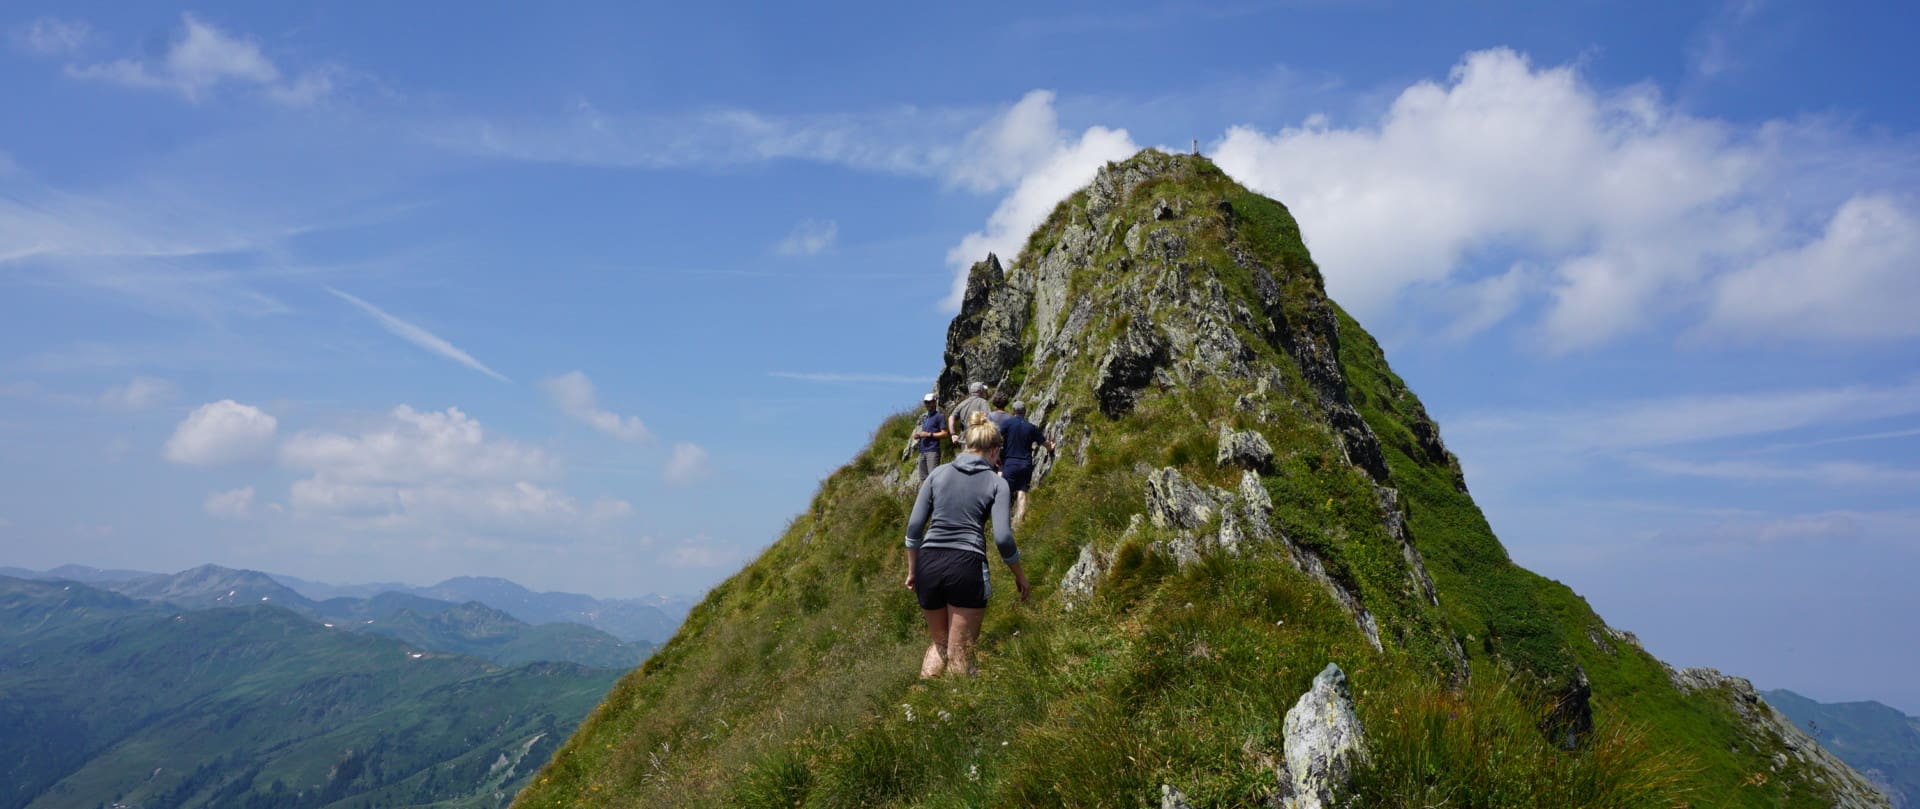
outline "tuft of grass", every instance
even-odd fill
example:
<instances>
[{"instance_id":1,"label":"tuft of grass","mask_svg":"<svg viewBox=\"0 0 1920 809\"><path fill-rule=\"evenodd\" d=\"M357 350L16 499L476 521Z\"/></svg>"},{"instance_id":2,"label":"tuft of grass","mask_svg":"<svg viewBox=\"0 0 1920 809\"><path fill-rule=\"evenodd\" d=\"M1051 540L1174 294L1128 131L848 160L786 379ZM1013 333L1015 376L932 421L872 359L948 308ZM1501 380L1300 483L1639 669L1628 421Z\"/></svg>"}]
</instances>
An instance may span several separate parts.
<instances>
[{"instance_id":1,"label":"tuft of grass","mask_svg":"<svg viewBox=\"0 0 1920 809\"><path fill-rule=\"evenodd\" d=\"M1650 730L1634 722L1612 722L1579 750L1562 750L1538 730L1552 700L1523 676L1492 672L1475 675L1461 690L1451 691L1404 678L1389 681L1377 698L1359 705L1371 758L1356 771L1351 787L1356 805L1375 807L1418 807L1441 806L1480 809L1552 807L1605 809L1662 808L1683 805L1696 791L1697 764L1653 742Z\"/></svg>"}]
</instances>

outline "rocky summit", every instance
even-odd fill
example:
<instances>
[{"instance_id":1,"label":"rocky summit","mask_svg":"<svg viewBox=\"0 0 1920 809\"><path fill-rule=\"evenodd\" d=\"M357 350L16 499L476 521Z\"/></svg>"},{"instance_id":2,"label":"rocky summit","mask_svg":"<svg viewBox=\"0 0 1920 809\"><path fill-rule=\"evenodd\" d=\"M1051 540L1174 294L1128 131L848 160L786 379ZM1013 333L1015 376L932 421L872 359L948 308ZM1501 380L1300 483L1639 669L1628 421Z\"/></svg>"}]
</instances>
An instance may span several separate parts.
<instances>
[{"instance_id":1,"label":"rocky summit","mask_svg":"<svg viewBox=\"0 0 1920 809\"><path fill-rule=\"evenodd\" d=\"M516 802L517 806L1746 806L1886 806L1865 780L1776 721L1738 681L1667 669L1565 587L1514 565L1478 510L1439 428L1363 329L1332 301L1286 207L1240 186L1205 158L1148 151L1102 169L1091 183L1060 204L1010 264L990 255L972 267L935 388L948 406L975 380L1014 394L1058 447L1037 457L1033 502L1018 539L1035 595L1024 605L999 586L985 617L977 678L919 681L923 618L903 582L901 535L915 489L904 447L915 420L907 412L881 423L870 445L830 477L777 541L692 611L676 637L621 683Z\"/></svg>"}]
</instances>

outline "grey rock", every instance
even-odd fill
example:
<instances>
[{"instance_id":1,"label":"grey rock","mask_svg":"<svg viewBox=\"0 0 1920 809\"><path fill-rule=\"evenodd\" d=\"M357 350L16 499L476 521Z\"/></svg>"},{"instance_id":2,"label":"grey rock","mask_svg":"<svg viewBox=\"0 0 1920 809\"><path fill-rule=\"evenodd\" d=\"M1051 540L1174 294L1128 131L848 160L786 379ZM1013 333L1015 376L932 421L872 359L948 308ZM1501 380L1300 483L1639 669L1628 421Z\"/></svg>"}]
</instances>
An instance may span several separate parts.
<instances>
[{"instance_id":1,"label":"grey rock","mask_svg":"<svg viewBox=\"0 0 1920 809\"><path fill-rule=\"evenodd\" d=\"M1094 392L1101 410L1112 418L1118 418L1131 410L1141 389L1154 379L1155 372L1169 360L1166 341L1148 317L1132 317L1119 337L1108 347L1096 370Z\"/></svg>"},{"instance_id":2,"label":"grey rock","mask_svg":"<svg viewBox=\"0 0 1920 809\"><path fill-rule=\"evenodd\" d=\"M1169 467L1148 474L1146 500L1148 519L1154 526L1165 529L1199 529L1208 525L1217 513L1224 500L1217 489L1201 486L1188 479L1177 470Z\"/></svg>"},{"instance_id":3,"label":"grey rock","mask_svg":"<svg viewBox=\"0 0 1920 809\"><path fill-rule=\"evenodd\" d=\"M1274 456L1271 445L1261 433L1251 430L1234 430L1223 424L1220 431L1216 461L1221 466L1235 465L1248 469L1264 471L1271 468Z\"/></svg>"},{"instance_id":4,"label":"grey rock","mask_svg":"<svg viewBox=\"0 0 1920 809\"><path fill-rule=\"evenodd\" d=\"M1091 543L1083 546L1076 562L1063 577L1060 587L1064 610L1069 611L1089 600L1111 566L1113 554L1098 552Z\"/></svg>"},{"instance_id":5,"label":"grey rock","mask_svg":"<svg viewBox=\"0 0 1920 809\"><path fill-rule=\"evenodd\" d=\"M1193 809L1184 793L1173 785L1163 784L1160 805L1161 809Z\"/></svg>"},{"instance_id":6,"label":"grey rock","mask_svg":"<svg viewBox=\"0 0 1920 809\"><path fill-rule=\"evenodd\" d=\"M1589 679L1583 668L1576 664L1568 682L1553 695L1553 705L1541 722L1542 730L1565 750L1577 749L1591 733L1594 727L1591 703L1592 691Z\"/></svg>"},{"instance_id":7,"label":"grey rock","mask_svg":"<svg viewBox=\"0 0 1920 809\"><path fill-rule=\"evenodd\" d=\"M1331 662L1313 681L1312 686L1287 713L1284 720L1284 741L1285 771L1282 775L1283 808L1288 809L1323 809L1334 806L1347 786L1353 770L1367 760L1367 750L1362 726L1356 714L1344 672Z\"/></svg>"}]
</instances>

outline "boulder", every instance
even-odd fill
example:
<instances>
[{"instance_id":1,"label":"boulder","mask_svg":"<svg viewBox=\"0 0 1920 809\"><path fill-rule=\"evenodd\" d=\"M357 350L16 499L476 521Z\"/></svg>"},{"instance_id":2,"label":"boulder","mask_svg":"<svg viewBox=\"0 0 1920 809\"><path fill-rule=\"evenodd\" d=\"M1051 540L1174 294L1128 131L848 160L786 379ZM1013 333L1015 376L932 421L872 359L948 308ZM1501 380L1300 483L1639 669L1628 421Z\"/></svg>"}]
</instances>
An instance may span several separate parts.
<instances>
[{"instance_id":1,"label":"boulder","mask_svg":"<svg viewBox=\"0 0 1920 809\"><path fill-rule=\"evenodd\" d=\"M1216 461L1221 466L1231 465L1264 472L1271 468L1274 455L1272 447L1263 435L1253 430L1235 430L1223 424L1220 431Z\"/></svg>"},{"instance_id":2,"label":"boulder","mask_svg":"<svg viewBox=\"0 0 1920 809\"><path fill-rule=\"evenodd\" d=\"M1362 727L1355 712L1344 672L1336 664L1331 663L1314 679L1311 687L1286 714L1284 722L1285 771L1281 775L1284 809L1321 809L1332 806L1345 789L1354 768L1365 761L1367 756Z\"/></svg>"}]
</instances>

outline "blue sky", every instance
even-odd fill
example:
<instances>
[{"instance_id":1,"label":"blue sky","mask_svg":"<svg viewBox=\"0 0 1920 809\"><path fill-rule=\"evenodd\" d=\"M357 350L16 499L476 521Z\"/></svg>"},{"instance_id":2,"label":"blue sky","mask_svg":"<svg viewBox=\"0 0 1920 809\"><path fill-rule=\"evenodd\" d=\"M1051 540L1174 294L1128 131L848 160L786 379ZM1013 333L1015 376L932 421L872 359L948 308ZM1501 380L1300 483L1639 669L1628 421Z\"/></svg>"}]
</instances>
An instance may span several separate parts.
<instances>
[{"instance_id":1,"label":"blue sky","mask_svg":"<svg viewBox=\"0 0 1920 809\"><path fill-rule=\"evenodd\" d=\"M149 5L8 3L0 27L0 324L0 563L178 569L208 561L340 582L502 574L532 586L615 596L703 590L762 548L885 415L911 406L936 372L957 269L993 249L1008 258L1041 215L1109 158L1194 141L1239 180L1294 207L1335 297L1362 319L1437 418L1502 539L1521 563L1573 586L1669 662L1717 667L1824 699L1880 699L1920 715L1920 588L1920 354L1920 107L1910 97L1916 13L1893 3L1455 4L1333 3L795 8L580 3L517 13L459 4Z\"/></svg>"}]
</instances>

